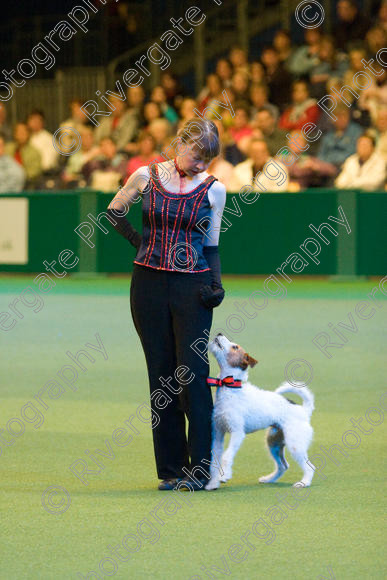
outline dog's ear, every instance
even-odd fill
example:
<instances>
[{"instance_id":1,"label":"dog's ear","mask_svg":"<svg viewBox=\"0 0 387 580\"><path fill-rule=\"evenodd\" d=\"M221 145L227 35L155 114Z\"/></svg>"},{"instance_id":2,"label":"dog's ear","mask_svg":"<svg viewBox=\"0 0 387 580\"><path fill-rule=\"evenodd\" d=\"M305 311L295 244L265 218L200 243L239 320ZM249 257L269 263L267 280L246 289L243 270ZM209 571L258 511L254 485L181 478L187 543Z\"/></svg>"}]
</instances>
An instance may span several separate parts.
<instances>
[{"instance_id":1,"label":"dog's ear","mask_svg":"<svg viewBox=\"0 0 387 580\"><path fill-rule=\"evenodd\" d=\"M249 366L254 367L258 362L258 360L257 360L252 357L247 353L245 353L243 357L242 365L244 370Z\"/></svg>"}]
</instances>

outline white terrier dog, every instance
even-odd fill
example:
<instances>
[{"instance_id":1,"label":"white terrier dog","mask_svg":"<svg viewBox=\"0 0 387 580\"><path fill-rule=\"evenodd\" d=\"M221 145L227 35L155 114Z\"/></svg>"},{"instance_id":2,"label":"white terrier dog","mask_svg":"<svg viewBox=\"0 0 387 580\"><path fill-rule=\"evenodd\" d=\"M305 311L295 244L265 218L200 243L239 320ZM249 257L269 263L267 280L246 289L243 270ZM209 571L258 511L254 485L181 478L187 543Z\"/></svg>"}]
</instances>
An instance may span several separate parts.
<instances>
[{"instance_id":1,"label":"white terrier dog","mask_svg":"<svg viewBox=\"0 0 387 580\"><path fill-rule=\"evenodd\" d=\"M276 468L273 473L259 478L260 483L273 483L283 475L289 466L284 456L285 444L303 471L303 478L293 486L310 486L315 471L307 458L307 451L313 437L313 430L310 424L310 419L314 406L314 395L301 384L297 387L285 382L274 392L259 389L248 382L248 366L254 367L258 361L245 352L241 346L228 340L223 334L219 333L209 345L209 349L219 363L220 371L217 379L208 378L208 383L218 385L212 419L213 430L212 457L221 458L221 470L217 468L212 460L210 468L210 480L204 488L209 491L217 489L221 482L225 482L231 478L233 460L246 434L270 427L267 436L268 449L274 459ZM304 401L303 405L296 405L281 395L287 392L298 394ZM224 437L226 432L230 432L230 441L227 449L223 454Z\"/></svg>"}]
</instances>

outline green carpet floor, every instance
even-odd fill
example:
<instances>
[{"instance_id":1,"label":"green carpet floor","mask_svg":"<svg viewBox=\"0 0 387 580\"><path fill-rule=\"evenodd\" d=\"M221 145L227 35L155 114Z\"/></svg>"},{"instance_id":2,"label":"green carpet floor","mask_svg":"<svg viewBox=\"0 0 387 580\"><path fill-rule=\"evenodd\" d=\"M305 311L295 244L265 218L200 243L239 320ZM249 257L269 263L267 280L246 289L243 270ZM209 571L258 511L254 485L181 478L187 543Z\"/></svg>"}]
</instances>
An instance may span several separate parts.
<instances>
[{"instance_id":1,"label":"green carpet floor","mask_svg":"<svg viewBox=\"0 0 387 580\"><path fill-rule=\"evenodd\" d=\"M379 290L373 316L365 320L356 316L356 307L378 283L378 279L349 283L295 278L283 300L269 298L267 306L230 337L260 361L248 376L254 384L273 390L284 380L284 366L293 359L304 359L312 366L314 375L310 385L317 402L311 421L316 433L309 454L321 453L320 446L341 445L347 455L333 454L338 465L328 459L324 470L316 474L310 489L293 494L291 485L301 477L300 469L289 456L290 468L278 485L258 485L258 477L272 471L272 463L264 447L264 432L247 436L235 461L233 479L215 492L159 493L154 465L151 427L134 417L131 441L123 439L124 424L149 397L144 355L129 313L129 278L104 278L93 280L63 279L47 294L38 293L43 302L34 309L19 304L23 316L9 332L0 331L1 350L0 487L1 517L0 580L87 578L148 579L229 578L237 579L384 578L383 524L385 427L380 399L386 389L384 336L387 314L386 298ZM213 328L224 328L229 315L235 312L235 303L247 300L250 293L263 288L263 277L224 277L227 298L214 312ZM88 343L97 346L98 336L104 348L90 352L95 362L84 359L85 372L80 369L73 388L56 374L72 363L66 352L76 353ZM336 340L329 325L354 321L356 330L341 330L348 340L342 348L330 349L329 359L311 342L319 332L328 332ZM0 312L10 311L8 306L28 285L36 290L32 277L2 276L0 280ZM360 442L350 435L344 435L350 449L343 445L343 433L354 428L350 420L362 418L363 433L355 427ZM68 468L79 460L88 461L83 483ZM211 376L217 376L217 365L211 357Z\"/></svg>"}]
</instances>

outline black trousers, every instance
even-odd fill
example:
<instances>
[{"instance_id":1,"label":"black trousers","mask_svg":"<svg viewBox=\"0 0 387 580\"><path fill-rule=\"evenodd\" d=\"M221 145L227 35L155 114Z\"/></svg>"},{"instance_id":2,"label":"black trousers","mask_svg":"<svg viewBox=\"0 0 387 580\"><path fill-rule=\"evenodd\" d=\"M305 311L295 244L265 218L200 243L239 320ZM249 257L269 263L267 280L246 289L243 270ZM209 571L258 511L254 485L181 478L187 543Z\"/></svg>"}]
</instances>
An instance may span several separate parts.
<instances>
[{"instance_id":1,"label":"black trousers","mask_svg":"<svg viewBox=\"0 0 387 580\"><path fill-rule=\"evenodd\" d=\"M199 289L202 285L211 283L210 272L189 273L181 271L165 271L134 264L130 290L130 304L133 321L145 354L151 396L157 390L165 392L172 400L161 410L156 397L151 402L152 414L157 414L160 420L153 429L154 450L158 477L164 479L186 476L184 469L195 471L195 477L205 477L210 467L201 460L211 461L211 419L213 404L211 391L206 381L210 371L204 342L197 346L206 353L200 356L191 346L199 337L207 342L212 322L213 311L205 308L200 301ZM174 394L167 388L162 386L161 378L168 382L176 393L181 389L180 394ZM188 419L188 441L186 435L185 414Z\"/></svg>"}]
</instances>

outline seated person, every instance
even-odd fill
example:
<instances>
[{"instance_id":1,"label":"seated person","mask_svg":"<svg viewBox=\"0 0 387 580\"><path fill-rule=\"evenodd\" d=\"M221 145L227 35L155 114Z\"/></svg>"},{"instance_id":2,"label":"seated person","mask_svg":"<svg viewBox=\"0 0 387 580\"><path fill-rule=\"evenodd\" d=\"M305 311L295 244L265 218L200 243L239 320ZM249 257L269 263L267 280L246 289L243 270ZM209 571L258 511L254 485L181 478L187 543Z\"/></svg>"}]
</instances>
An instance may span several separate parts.
<instances>
[{"instance_id":1,"label":"seated person","mask_svg":"<svg viewBox=\"0 0 387 580\"><path fill-rule=\"evenodd\" d=\"M100 154L96 157L88 162L82 167L81 172L87 184L93 189L97 189L110 192L118 188L122 184L126 173L127 157L123 153L118 152L117 145L111 137L105 137L99 142Z\"/></svg>"},{"instance_id":2,"label":"seated person","mask_svg":"<svg viewBox=\"0 0 387 580\"><path fill-rule=\"evenodd\" d=\"M247 104L239 103L235 106L234 114L234 122L232 126L228 129L229 134L234 142L238 145L241 139L247 136L251 136L252 132L252 128L249 122L249 108Z\"/></svg>"},{"instance_id":3,"label":"seated person","mask_svg":"<svg viewBox=\"0 0 387 580\"><path fill-rule=\"evenodd\" d=\"M178 121L179 117L175 109L168 104L164 88L160 84L159 86L154 87L151 93L151 101L157 103L161 110L162 115L172 124L170 125L175 125Z\"/></svg>"},{"instance_id":4,"label":"seated person","mask_svg":"<svg viewBox=\"0 0 387 580\"><path fill-rule=\"evenodd\" d=\"M278 107L268 102L268 88L263 84L252 84L250 88L250 101L251 105L250 112L250 120L252 121L255 119L257 111L263 108L270 109L272 115L277 122L279 116L279 112Z\"/></svg>"},{"instance_id":5,"label":"seated person","mask_svg":"<svg viewBox=\"0 0 387 580\"><path fill-rule=\"evenodd\" d=\"M109 101L112 107L114 107L109 116L105 117L98 117L100 125L95 130L95 137L96 143L100 143L103 138L110 137L116 145L118 150L124 150L126 144L134 138L137 130L137 119L127 107L125 102L113 96L109 96Z\"/></svg>"},{"instance_id":6,"label":"seated person","mask_svg":"<svg viewBox=\"0 0 387 580\"><path fill-rule=\"evenodd\" d=\"M280 161L276 160L271 157L265 140L261 138L253 138L250 143L248 159L234 167L233 173L230 184L230 191L237 192L245 186L252 186L252 191L262 192L279 192L288 190L289 182L289 178L287 169Z\"/></svg>"},{"instance_id":7,"label":"seated person","mask_svg":"<svg viewBox=\"0 0 387 580\"><path fill-rule=\"evenodd\" d=\"M22 191L25 183L26 175L22 166L12 157L5 152L5 137L0 133L0 193L9 193L13 192L17 193Z\"/></svg>"},{"instance_id":8,"label":"seated person","mask_svg":"<svg viewBox=\"0 0 387 580\"><path fill-rule=\"evenodd\" d=\"M216 158L212 160L207 170L207 172L215 177L225 185L226 191L230 191L230 184L232 176L233 170L233 165L224 159L223 147L221 147L221 152ZM214 122L218 128L219 138L220 143L223 143L224 133L224 129L221 121L216 119Z\"/></svg>"},{"instance_id":9,"label":"seated person","mask_svg":"<svg viewBox=\"0 0 387 580\"><path fill-rule=\"evenodd\" d=\"M338 105L334 112L336 119L333 123L333 128L321 137L321 141L317 156L322 161L333 164L339 169L346 159L356 151L356 143L358 138L363 132L362 128L356 123L351 121L351 114L349 108L344 105Z\"/></svg>"},{"instance_id":10,"label":"seated person","mask_svg":"<svg viewBox=\"0 0 387 580\"><path fill-rule=\"evenodd\" d=\"M291 181L291 191L313 187L325 187L333 184L333 178L337 175L338 171L335 165L325 162L310 154L309 144L301 131L291 131L289 141L287 148L289 155L285 156L278 156L279 160L283 162L288 168Z\"/></svg>"},{"instance_id":11,"label":"seated person","mask_svg":"<svg viewBox=\"0 0 387 580\"><path fill-rule=\"evenodd\" d=\"M376 148L377 152L381 154L387 162L387 107L383 107L378 110L376 121Z\"/></svg>"},{"instance_id":12,"label":"seated person","mask_svg":"<svg viewBox=\"0 0 387 580\"><path fill-rule=\"evenodd\" d=\"M341 172L335 181L335 186L340 189L349 188L355 188L370 191L381 189L385 187L386 177L386 163L382 156L375 150L375 140L372 135L365 133L358 138L357 143L357 151L346 160L344 164Z\"/></svg>"},{"instance_id":13,"label":"seated person","mask_svg":"<svg viewBox=\"0 0 387 580\"><path fill-rule=\"evenodd\" d=\"M13 135L14 137L14 141L7 144L6 149L7 153L17 161L24 168L27 178L25 185L26 189L33 189L36 185L42 173L42 161L40 152L30 144L30 133L26 123L19 122L15 126Z\"/></svg>"},{"instance_id":14,"label":"seated person","mask_svg":"<svg viewBox=\"0 0 387 580\"><path fill-rule=\"evenodd\" d=\"M320 115L321 110L318 106L316 100L310 97L308 84L306 81L298 80L292 84L292 105L285 110L281 116L278 125L280 129L289 130L301 130L306 123L316 123Z\"/></svg>"},{"instance_id":15,"label":"seated person","mask_svg":"<svg viewBox=\"0 0 387 580\"><path fill-rule=\"evenodd\" d=\"M71 188L80 186L82 187L86 185L86 183L82 174L82 167L87 163L99 155L100 155L100 151L99 147L95 145L93 130L89 127L83 127L80 131L82 141L81 148L70 156L61 177L64 185Z\"/></svg>"},{"instance_id":16,"label":"seated person","mask_svg":"<svg viewBox=\"0 0 387 580\"><path fill-rule=\"evenodd\" d=\"M45 129L45 117L43 112L39 110L34 110L28 115L27 123L30 133L30 141L31 145L40 152L42 163L42 168L45 173L58 170L59 154L53 144L53 135Z\"/></svg>"},{"instance_id":17,"label":"seated person","mask_svg":"<svg viewBox=\"0 0 387 580\"><path fill-rule=\"evenodd\" d=\"M138 144L138 154L134 156L128 161L126 171L126 179L138 169L143 166L148 165L153 162L157 162L158 163L166 160L156 151L156 142L153 136L144 130L140 132L137 142Z\"/></svg>"},{"instance_id":18,"label":"seated person","mask_svg":"<svg viewBox=\"0 0 387 580\"><path fill-rule=\"evenodd\" d=\"M255 114L254 126L260 130L268 146L270 155L274 156L280 148L284 146L286 142L286 132L278 128L276 118L273 113L272 109L264 106Z\"/></svg>"}]
</instances>

